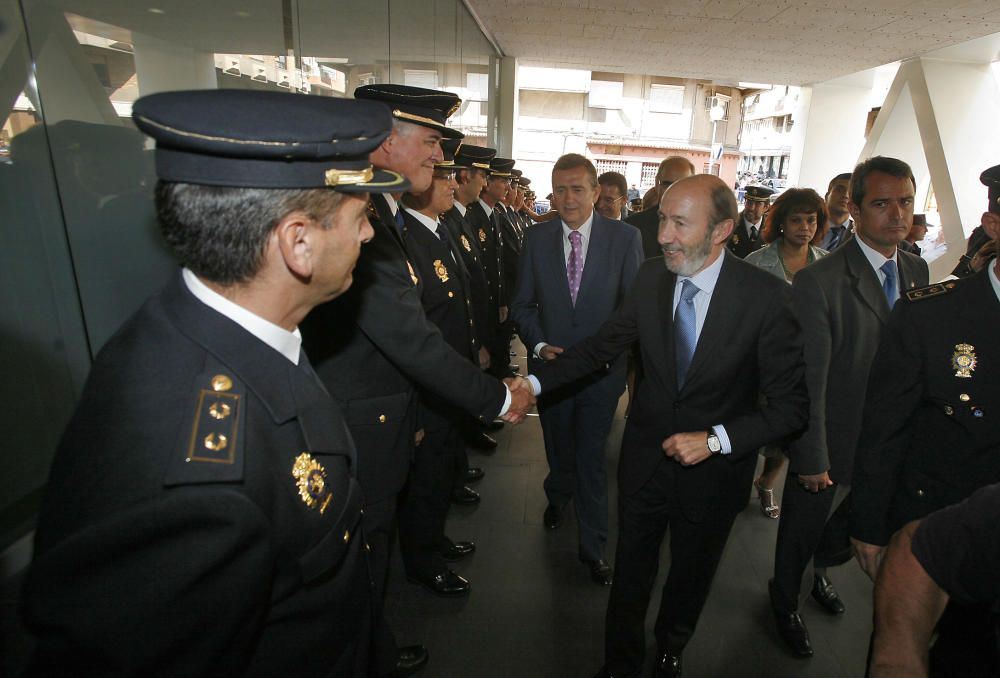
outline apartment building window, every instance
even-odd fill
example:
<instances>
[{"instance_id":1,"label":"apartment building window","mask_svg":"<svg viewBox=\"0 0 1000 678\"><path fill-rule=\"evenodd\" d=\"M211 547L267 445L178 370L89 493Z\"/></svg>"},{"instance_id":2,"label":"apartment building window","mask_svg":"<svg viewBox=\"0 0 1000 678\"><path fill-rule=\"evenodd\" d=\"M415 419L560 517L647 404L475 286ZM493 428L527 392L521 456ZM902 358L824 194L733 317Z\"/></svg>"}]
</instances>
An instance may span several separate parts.
<instances>
[{"instance_id":1,"label":"apartment building window","mask_svg":"<svg viewBox=\"0 0 1000 678\"><path fill-rule=\"evenodd\" d=\"M613 82L607 81L595 80L590 82L590 90L588 98L588 106L593 108L616 109L621 109L623 101L623 82Z\"/></svg>"},{"instance_id":2,"label":"apartment building window","mask_svg":"<svg viewBox=\"0 0 1000 678\"><path fill-rule=\"evenodd\" d=\"M428 70L404 69L404 85L432 89L438 89L438 74L436 70Z\"/></svg>"},{"instance_id":3,"label":"apartment building window","mask_svg":"<svg viewBox=\"0 0 1000 678\"><path fill-rule=\"evenodd\" d=\"M641 172L640 188L643 190L647 190L655 185L657 172L660 163L643 162Z\"/></svg>"},{"instance_id":4,"label":"apartment building window","mask_svg":"<svg viewBox=\"0 0 1000 678\"><path fill-rule=\"evenodd\" d=\"M596 159L595 163L598 175L608 172L617 172L624 175L626 170L627 163L624 161L605 159Z\"/></svg>"},{"instance_id":5,"label":"apartment building window","mask_svg":"<svg viewBox=\"0 0 1000 678\"><path fill-rule=\"evenodd\" d=\"M649 110L655 112L660 112L678 114L683 113L684 86L654 84L650 86Z\"/></svg>"}]
</instances>

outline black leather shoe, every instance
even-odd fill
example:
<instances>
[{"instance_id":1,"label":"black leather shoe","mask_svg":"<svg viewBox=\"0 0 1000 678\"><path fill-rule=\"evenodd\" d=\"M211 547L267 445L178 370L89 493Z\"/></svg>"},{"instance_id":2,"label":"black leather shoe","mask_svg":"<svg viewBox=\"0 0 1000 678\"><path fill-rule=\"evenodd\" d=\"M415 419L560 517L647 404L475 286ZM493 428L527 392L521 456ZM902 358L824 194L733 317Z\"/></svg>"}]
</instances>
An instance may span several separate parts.
<instances>
[{"instance_id":1,"label":"black leather shoe","mask_svg":"<svg viewBox=\"0 0 1000 678\"><path fill-rule=\"evenodd\" d=\"M669 652L665 652L660 655L657 660L654 673L654 678L680 678L682 674L682 659L680 654L673 654Z\"/></svg>"},{"instance_id":2,"label":"black leather shoe","mask_svg":"<svg viewBox=\"0 0 1000 678\"><path fill-rule=\"evenodd\" d=\"M411 675L418 672L427 664L429 658L429 654L426 648L421 645L413 645L399 648L395 671L395 676L399 678Z\"/></svg>"},{"instance_id":3,"label":"black leather shoe","mask_svg":"<svg viewBox=\"0 0 1000 678\"><path fill-rule=\"evenodd\" d=\"M456 562L474 553L476 549L475 543L471 541L453 541L445 536L444 546L442 549L441 554L446 561L451 562Z\"/></svg>"},{"instance_id":4,"label":"black leather shoe","mask_svg":"<svg viewBox=\"0 0 1000 678\"><path fill-rule=\"evenodd\" d=\"M467 483L475 482L483 479L485 475L485 471L480 467L469 467L466 472L465 481Z\"/></svg>"},{"instance_id":5,"label":"black leather shoe","mask_svg":"<svg viewBox=\"0 0 1000 678\"><path fill-rule=\"evenodd\" d=\"M612 584L613 571L609 564L601 558L597 560L584 560L583 562L588 566L592 580L600 586L608 586Z\"/></svg>"},{"instance_id":6,"label":"black leather shoe","mask_svg":"<svg viewBox=\"0 0 1000 678\"><path fill-rule=\"evenodd\" d=\"M483 427L486 431L495 432L501 430L504 426L504 422L500 420L494 420L490 422L483 425Z\"/></svg>"},{"instance_id":7,"label":"black leather shoe","mask_svg":"<svg viewBox=\"0 0 1000 678\"><path fill-rule=\"evenodd\" d=\"M843 614L846 608L829 578L825 576L819 577L814 577L814 585L812 589L811 595L826 611L832 614Z\"/></svg>"},{"instance_id":8,"label":"black leather shoe","mask_svg":"<svg viewBox=\"0 0 1000 678\"><path fill-rule=\"evenodd\" d=\"M460 505L473 505L478 504L481 500L479 493L466 486L460 488L452 491L451 498L452 503Z\"/></svg>"},{"instance_id":9,"label":"black leather shoe","mask_svg":"<svg viewBox=\"0 0 1000 678\"><path fill-rule=\"evenodd\" d=\"M407 577L409 581L420 584L433 593L441 596L450 597L457 597L466 595L470 592L471 588L469 581L450 570L445 571L433 577L427 579L411 577Z\"/></svg>"},{"instance_id":10,"label":"black leather shoe","mask_svg":"<svg viewBox=\"0 0 1000 678\"><path fill-rule=\"evenodd\" d=\"M801 658L811 657L813 653L808 630L798 612L788 613L782 613L774 611L776 625L779 635L794 655Z\"/></svg>"},{"instance_id":11,"label":"black leather shoe","mask_svg":"<svg viewBox=\"0 0 1000 678\"><path fill-rule=\"evenodd\" d=\"M494 451L497 447L497 441L493 438L484 432L480 431L469 436L466 442L467 446L480 451Z\"/></svg>"},{"instance_id":12,"label":"black leather shoe","mask_svg":"<svg viewBox=\"0 0 1000 678\"><path fill-rule=\"evenodd\" d=\"M561 508L555 505L550 504L545 510L543 517L543 523L546 529L553 530L561 525L563 517Z\"/></svg>"}]
</instances>

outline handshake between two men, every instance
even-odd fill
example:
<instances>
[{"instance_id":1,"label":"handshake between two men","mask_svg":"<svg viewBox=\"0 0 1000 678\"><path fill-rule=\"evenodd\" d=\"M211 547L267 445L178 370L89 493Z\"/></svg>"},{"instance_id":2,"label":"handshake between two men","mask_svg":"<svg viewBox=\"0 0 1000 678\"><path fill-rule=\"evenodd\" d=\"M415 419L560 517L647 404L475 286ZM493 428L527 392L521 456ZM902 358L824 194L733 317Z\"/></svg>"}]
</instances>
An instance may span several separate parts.
<instances>
[{"instance_id":1,"label":"handshake between two men","mask_svg":"<svg viewBox=\"0 0 1000 678\"><path fill-rule=\"evenodd\" d=\"M509 408L500 418L504 421L513 425L522 423L527 415L528 411L535 406L536 400L533 389L529 381L522 376L503 378L503 382L511 393L511 400Z\"/></svg>"}]
</instances>

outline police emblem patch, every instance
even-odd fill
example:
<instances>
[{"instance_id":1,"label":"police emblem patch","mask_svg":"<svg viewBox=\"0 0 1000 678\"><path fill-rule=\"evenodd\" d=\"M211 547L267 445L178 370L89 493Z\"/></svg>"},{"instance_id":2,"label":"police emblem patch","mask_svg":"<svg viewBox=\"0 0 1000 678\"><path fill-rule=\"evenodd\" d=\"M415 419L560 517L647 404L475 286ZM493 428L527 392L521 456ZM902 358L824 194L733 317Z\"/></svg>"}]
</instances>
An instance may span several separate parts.
<instances>
[{"instance_id":1,"label":"police emblem patch","mask_svg":"<svg viewBox=\"0 0 1000 678\"><path fill-rule=\"evenodd\" d=\"M407 260L407 265L410 276L412 281L414 285L418 285L418 279L413 268L412 264Z\"/></svg>"},{"instance_id":2,"label":"police emblem patch","mask_svg":"<svg viewBox=\"0 0 1000 678\"><path fill-rule=\"evenodd\" d=\"M955 376L961 378L972 378L972 373L976 367L977 361L973 346L965 343L956 344L951 363L952 367L955 371Z\"/></svg>"},{"instance_id":3,"label":"police emblem patch","mask_svg":"<svg viewBox=\"0 0 1000 678\"><path fill-rule=\"evenodd\" d=\"M487 238L487 235L484 229L480 228L478 232L478 235L481 243L485 243Z\"/></svg>"},{"instance_id":4,"label":"police emblem patch","mask_svg":"<svg viewBox=\"0 0 1000 678\"><path fill-rule=\"evenodd\" d=\"M464 234L459 237L463 246L467 252L471 252L471 244Z\"/></svg>"},{"instance_id":5,"label":"police emblem patch","mask_svg":"<svg viewBox=\"0 0 1000 678\"><path fill-rule=\"evenodd\" d=\"M307 452L303 452L295 459L292 469L292 474L295 479L299 494L303 501L310 509L318 507L322 515L325 511L333 497L326 483L326 471L321 464L317 461Z\"/></svg>"},{"instance_id":6,"label":"police emblem patch","mask_svg":"<svg viewBox=\"0 0 1000 678\"><path fill-rule=\"evenodd\" d=\"M434 266L436 275L438 276L442 283L449 281L448 271L447 267L444 265L440 259L437 260L434 260L433 265Z\"/></svg>"}]
</instances>

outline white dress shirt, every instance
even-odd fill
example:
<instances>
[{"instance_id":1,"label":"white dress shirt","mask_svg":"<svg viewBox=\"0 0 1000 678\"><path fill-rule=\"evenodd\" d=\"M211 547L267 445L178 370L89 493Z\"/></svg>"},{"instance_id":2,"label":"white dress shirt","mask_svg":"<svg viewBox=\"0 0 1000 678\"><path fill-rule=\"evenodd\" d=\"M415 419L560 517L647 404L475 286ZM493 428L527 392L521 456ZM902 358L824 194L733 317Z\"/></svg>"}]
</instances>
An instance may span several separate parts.
<instances>
[{"instance_id":1,"label":"white dress shirt","mask_svg":"<svg viewBox=\"0 0 1000 678\"><path fill-rule=\"evenodd\" d=\"M383 193L382 195L385 199L392 214L395 217L400 208L399 205L392 195L388 193Z\"/></svg>"},{"instance_id":2,"label":"white dress shirt","mask_svg":"<svg viewBox=\"0 0 1000 678\"><path fill-rule=\"evenodd\" d=\"M184 268L182 272L183 281L189 290L198 300L242 327L254 336L281 354L293 364L298 365L301 351L301 334L297 327L292 333L272 323L227 299L204 284L191 270Z\"/></svg>"},{"instance_id":3,"label":"white dress shirt","mask_svg":"<svg viewBox=\"0 0 1000 678\"><path fill-rule=\"evenodd\" d=\"M467 207L462 204L459 201L453 200L455 208L459 211L462 217L465 217L467 212Z\"/></svg>"},{"instance_id":4,"label":"white dress shirt","mask_svg":"<svg viewBox=\"0 0 1000 678\"><path fill-rule=\"evenodd\" d=\"M486 212L487 216L491 218L493 212L493 208L487 204L479 197L478 202Z\"/></svg>"},{"instance_id":5,"label":"white dress shirt","mask_svg":"<svg viewBox=\"0 0 1000 678\"><path fill-rule=\"evenodd\" d=\"M989 273L990 282L999 302L1000 300L1000 279L997 274L997 260L995 257L987 266Z\"/></svg>"}]
</instances>

